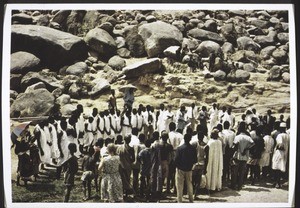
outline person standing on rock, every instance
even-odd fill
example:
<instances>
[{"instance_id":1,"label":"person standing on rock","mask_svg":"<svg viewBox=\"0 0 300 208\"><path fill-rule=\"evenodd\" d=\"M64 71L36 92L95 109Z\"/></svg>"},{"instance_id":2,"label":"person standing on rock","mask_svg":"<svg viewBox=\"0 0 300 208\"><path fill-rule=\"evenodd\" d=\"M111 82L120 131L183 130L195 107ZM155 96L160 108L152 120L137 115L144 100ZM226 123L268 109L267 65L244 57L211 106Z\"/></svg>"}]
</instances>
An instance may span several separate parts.
<instances>
[{"instance_id":1,"label":"person standing on rock","mask_svg":"<svg viewBox=\"0 0 300 208\"><path fill-rule=\"evenodd\" d=\"M129 108L131 109L133 107L134 99L135 101L134 96L134 88L126 88L124 94L123 101L124 99L124 106L125 108Z\"/></svg>"},{"instance_id":2,"label":"person standing on rock","mask_svg":"<svg viewBox=\"0 0 300 208\"><path fill-rule=\"evenodd\" d=\"M215 53L211 53L209 57L209 71L212 72L214 71L214 68L216 56Z\"/></svg>"},{"instance_id":3,"label":"person standing on rock","mask_svg":"<svg viewBox=\"0 0 300 208\"><path fill-rule=\"evenodd\" d=\"M109 97L108 102L108 106L109 110L114 110L114 111L118 110L117 108L117 104L115 94L115 90L113 89L111 89L111 95Z\"/></svg>"}]
</instances>

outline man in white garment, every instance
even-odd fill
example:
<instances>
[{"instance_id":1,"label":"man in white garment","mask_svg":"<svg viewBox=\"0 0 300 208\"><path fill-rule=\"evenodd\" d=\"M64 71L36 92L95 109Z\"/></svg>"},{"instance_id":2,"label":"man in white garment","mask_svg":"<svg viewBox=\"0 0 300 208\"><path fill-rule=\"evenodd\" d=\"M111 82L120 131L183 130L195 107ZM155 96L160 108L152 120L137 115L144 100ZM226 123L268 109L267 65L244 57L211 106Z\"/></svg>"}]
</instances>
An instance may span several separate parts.
<instances>
[{"instance_id":1,"label":"man in white garment","mask_svg":"<svg viewBox=\"0 0 300 208\"><path fill-rule=\"evenodd\" d=\"M217 190L221 190L222 186L222 178L223 164L222 143L218 138L219 132L217 129L213 129L212 133L211 134L211 138L208 142L206 147L205 147L207 154L207 161L206 176L207 180L206 187L208 191L213 190L211 191Z\"/></svg>"},{"instance_id":2,"label":"man in white garment","mask_svg":"<svg viewBox=\"0 0 300 208\"><path fill-rule=\"evenodd\" d=\"M225 120L226 121L228 121L230 125L230 128L233 129L235 125L235 118L233 114L232 113L232 109L230 108L228 108L226 112L225 112L222 120L224 125Z\"/></svg>"},{"instance_id":3,"label":"man in white garment","mask_svg":"<svg viewBox=\"0 0 300 208\"><path fill-rule=\"evenodd\" d=\"M192 130L195 130L195 126L197 125L197 120L199 112L198 111L198 107L194 104L196 103L192 103L192 104L187 110L187 117L191 124L190 123L190 128L191 126Z\"/></svg>"},{"instance_id":4,"label":"man in white garment","mask_svg":"<svg viewBox=\"0 0 300 208\"><path fill-rule=\"evenodd\" d=\"M217 107L217 105L215 102L212 107L209 111L210 121L210 130L212 130L216 125L217 127L218 121L218 117L219 111Z\"/></svg>"},{"instance_id":5,"label":"man in white garment","mask_svg":"<svg viewBox=\"0 0 300 208\"><path fill-rule=\"evenodd\" d=\"M111 121L109 117L109 111L107 110L105 110L104 113L105 129L105 137L104 139L110 138L110 139L114 138L114 135L112 134L113 132L111 130Z\"/></svg>"},{"instance_id":6,"label":"man in white garment","mask_svg":"<svg viewBox=\"0 0 300 208\"><path fill-rule=\"evenodd\" d=\"M175 116L173 112L172 111L172 106L170 105L168 105L166 112L165 110L163 121L164 119L165 124L164 124L166 128L166 132L168 133L170 132L169 128L169 124L172 122L175 122Z\"/></svg>"},{"instance_id":7,"label":"man in white garment","mask_svg":"<svg viewBox=\"0 0 300 208\"><path fill-rule=\"evenodd\" d=\"M156 116L156 130L160 133L164 130L166 130L165 124L164 120L165 108L164 104L160 104L160 109L157 111Z\"/></svg>"}]
</instances>

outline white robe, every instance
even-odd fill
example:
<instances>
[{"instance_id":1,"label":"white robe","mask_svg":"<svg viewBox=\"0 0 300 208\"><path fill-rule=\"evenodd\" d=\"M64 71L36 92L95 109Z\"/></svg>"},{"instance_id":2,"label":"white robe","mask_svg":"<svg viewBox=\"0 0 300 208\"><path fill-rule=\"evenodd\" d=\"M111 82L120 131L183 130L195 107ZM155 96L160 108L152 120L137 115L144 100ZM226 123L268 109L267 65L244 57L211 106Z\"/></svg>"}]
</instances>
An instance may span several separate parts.
<instances>
[{"instance_id":1,"label":"white robe","mask_svg":"<svg viewBox=\"0 0 300 208\"><path fill-rule=\"evenodd\" d=\"M216 125L217 127L218 121L218 111L217 107L216 109L211 108L209 111L210 119L210 127L211 131Z\"/></svg>"},{"instance_id":2,"label":"white robe","mask_svg":"<svg viewBox=\"0 0 300 208\"><path fill-rule=\"evenodd\" d=\"M132 112L131 117L131 124L132 128L138 128L138 114L133 114Z\"/></svg>"},{"instance_id":3,"label":"white robe","mask_svg":"<svg viewBox=\"0 0 300 208\"><path fill-rule=\"evenodd\" d=\"M53 124L49 124L49 128L51 128L51 132L50 132L52 140L51 153L51 158L56 159L59 157L58 141L57 136L57 132L55 126Z\"/></svg>"},{"instance_id":4,"label":"white robe","mask_svg":"<svg viewBox=\"0 0 300 208\"><path fill-rule=\"evenodd\" d=\"M86 147L90 145L94 141L94 137L93 132L94 131L93 124L87 121L86 120L87 130L89 130L85 132L84 142L84 146Z\"/></svg>"},{"instance_id":5,"label":"white robe","mask_svg":"<svg viewBox=\"0 0 300 208\"><path fill-rule=\"evenodd\" d=\"M125 114L123 117L124 118L123 122L122 131L123 139L126 135L131 134L131 130L132 130L130 126L131 125L129 119Z\"/></svg>"},{"instance_id":6,"label":"white robe","mask_svg":"<svg viewBox=\"0 0 300 208\"><path fill-rule=\"evenodd\" d=\"M83 114L81 114L78 119L78 120L76 124L76 130L77 138L79 139L79 143L82 144L83 144L83 141L84 136L83 134L83 138L79 138L79 134L80 132L84 132L85 130L85 125L84 127L85 123L85 120Z\"/></svg>"},{"instance_id":7,"label":"white robe","mask_svg":"<svg viewBox=\"0 0 300 208\"><path fill-rule=\"evenodd\" d=\"M263 138L264 140L265 148L263 152L262 151L261 160L260 158L259 163L260 167L265 167L270 165L270 158L272 151L273 153L274 147L274 142L273 138L269 135L265 135Z\"/></svg>"},{"instance_id":8,"label":"white robe","mask_svg":"<svg viewBox=\"0 0 300 208\"><path fill-rule=\"evenodd\" d=\"M164 114L164 123L166 124L164 124L166 128L167 133L168 133L170 132L169 127L169 126L171 122L175 122L175 116L173 112L166 111Z\"/></svg>"},{"instance_id":9,"label":"white robe","mask_svg":"<svg viewBox=\"0 0 300 208\"><path fill-rule=\"evenodd\" d=\"M117 137L118 135L122 135L122 131L121 120L120 116L114 115L113 118L114 122L113 120L113 124L115 131L115 136Z\"/></svg>"},{"instance_id":10,"label":"white robe","mask_svg":"<svg viewBox=\"0 0 300 208\"><path fill-rule=\"evenodd\" d=\"M275 148L272 160L272 169L279 170L280 170L283 172L287 171L286 170L286 166L288 153L289 147L289 139L288 134L284 133L280 133L276 138L276 143L279 144L283 144L284 150L282 151L276 150Z\"/></svg>"},{"instance_id":11,"label":"white robe","mask_svg":"<svg viewBox=\"0 0 300 208\"><path fill-rule=\"evenodd\" d=\"M136 114L138 115L137 118L138 122L137 127L139 130L139 132L143 132L143 127L144 123L142 122L144 122L143 115L141 114Z\"/></svg>"},{"instance_id":12,"label":"white robe","mask_svg":"<svg viewBox=\"0 0 300 208\"><path fill-rule=\"evenodd\" d=\"M157 119L157 130L160 134L163 130L166 130L165 122L164 121L164 115L166 111L164 110L159 110L159 115Z\"/></svg>"},{"instance_id":13,"label":"white robe","mask_svg":"<svg viewBox=\"0 0 300 208\"><path fill-rule=\"evenodd\" d=\"M99 117L99 123L97 129L97 138L101 138L106 139L105 136L106 136L105 131L105 121L104 117Z\"/></svg>"},{"instance_id":14,"label":"white robe","mask_svg":"<svg viewBox=\"0 0 300 208\"><path fill-rule=\"evenodd\" d=\"M43 129L38 125L35 126L35 131L39 131L40 133L40 137L39 139L41 148L43 151L44 155L41 155L41 150L39 151L41 162L44 164L51 164L51 148L47 143L47 141L50 142L49 134L48 137L45 133L44 129ZM48 130L49 132L49 129Z\"/></svg>"},{"instance_id":15,"label":"white robe","mask_svg":"<svg viewBox=\"0 0 300 208\"><path fill-rule=\"evenodd\" d=\"M68 146L70 143L69 139L68 138L67 133L65 131L61 130L62 134L62 136L60 144L63 155L63 157L59 157L58 160L57 166L60 166L66 162L71 156L70 152L69 151Z\"/></svg>"},{"instance_id":16,"label":"white robe","mask_svg":"<svg viewBox=\"0 0 300 208\"><path fill-rule=\"evenodd\" d=\"M209 190L220 190L222 187L222 179L223 163L222 144L220 140L218 140L210 139L207 144L209 147L209 156L208 160L207 169L206 180L207 178L206 188Z\"/></svg>"},{"instance_id":17,"label":"white robe","mask_svg":"<svg viewBox=\"0 0 300 208\"><path fill-rule=\"evenodd\" d=\"M79 157L81 154L80 150L79 149L79 144L78 139L73 137L73 135L69 135L68 137L67 135L69 143L74 143L76 146L76 150L77 150L74 154L75 156L79 158ZM70 129L74 130L74 127L69 124L68 124L67 128L68 130Z\"/></svg>"},{"instance_id":18,"label":"white robe","mask_svg":"<svg viewBox=\"0 0 300 208\"><path fill-rule=\"evenodd\" d=\"M230 128L233 128L234 127L235 119L234 115L230 114L230 116L226 111L225 113L222 120L223 124L224 124L225 121L228 121L230 125Z\"/></svg>"}]
</instances>

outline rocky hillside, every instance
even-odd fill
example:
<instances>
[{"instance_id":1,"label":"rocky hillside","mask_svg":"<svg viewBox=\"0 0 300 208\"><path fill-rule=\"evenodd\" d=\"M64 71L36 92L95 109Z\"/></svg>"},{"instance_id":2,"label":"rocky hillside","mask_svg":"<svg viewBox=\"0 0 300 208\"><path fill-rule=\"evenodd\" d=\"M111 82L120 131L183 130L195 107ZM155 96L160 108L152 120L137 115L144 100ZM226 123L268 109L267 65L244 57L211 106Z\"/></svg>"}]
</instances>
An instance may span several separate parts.
<instances>
[{"instance_id":1,"label":"rocky hillside","mask_svg":"<svg viewBox=\"0 0 300 208\"><path fill-rule=\"evenodd\" d=\"M17 111L21 111L21 117L48 115L55 103L59 103L64 114L69 114L75 107L77 103L82 103L88 109L95 107L101 108L106 106L109 89L117 89L128 82L137 86L136 103L149 103L157 106L162 102L168 102L176 107L196 101L200 105L210 105L214 102L232 107L235 112L242 112L245 108L255 106L261 114L270 108L277 113L289 113L290 108L289 41L288 11L255 11L251 10L201 11L153 11L149 10L135 11L117 11L109 10L103 11L67 10L19 11L15 10L12 15L11 38L10 94L11 100L11 117ZM179 58L178 52L181 48L190 50ZM118 103L122 105L122 93L117 91ZM216 54L213 63L209 65L211 54ZM197 63L195 71L189 67Z\"/></svg>"}]
</instances>

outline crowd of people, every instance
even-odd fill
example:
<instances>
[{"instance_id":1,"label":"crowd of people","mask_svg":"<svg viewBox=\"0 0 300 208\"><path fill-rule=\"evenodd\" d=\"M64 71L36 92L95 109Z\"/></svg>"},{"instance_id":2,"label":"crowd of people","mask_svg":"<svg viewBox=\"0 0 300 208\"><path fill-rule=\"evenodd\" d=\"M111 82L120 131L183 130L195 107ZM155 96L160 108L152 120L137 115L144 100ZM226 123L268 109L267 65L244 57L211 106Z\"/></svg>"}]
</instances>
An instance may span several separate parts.
<instances>
[{"instance_id":1,"label":"crowd of people","mask_svg":"<svg viewBox=\"0 0 300 208\"><path fill-rule=\"evenodd\" d=\"M144 198L148 201L159 201L163 195L177 194L177 201L182 202L184 193L186 193L190 203L199 195L200 188L204 186L208 193L219 191L226 185L235 190L241 190L246 179L250 179L252 185L256 184L261 178L268 178L273 181L275 187L280 188L282 179L288 173L289 147L289 133L290 119L284 119L283 115L278 119L273 116L271 110L267 111L265 115L258 114L254 108L246 110L238 121L230 108L219 107L215 102L209 110L206 106L198 107L194 103L189 106L182 105L176 112L170 105L161 104L157 110L154 106L139 104L136 109L133 104L134 97L129 95L121 112L117 107L113 91L107 109L100 111L95 107L89 115L85 115L83 107L80 103L70 117L63 117L58 110L47 119L36 124L32 133L26 128L22 133L19 139L14 140L15 152L19 157L17 186L22 178L26 182L29 176L39 177L39 171L49 165L56 168L56 178L60 179L63 172L66 189L64 201L68 201L80 167L82 171L81 177L83 192L83 200L89 200L92 196L92 182L94 182L95 193L100 195L102 200L108 202L123 202L131 194Z\"/></svg>"}]
</instances>

